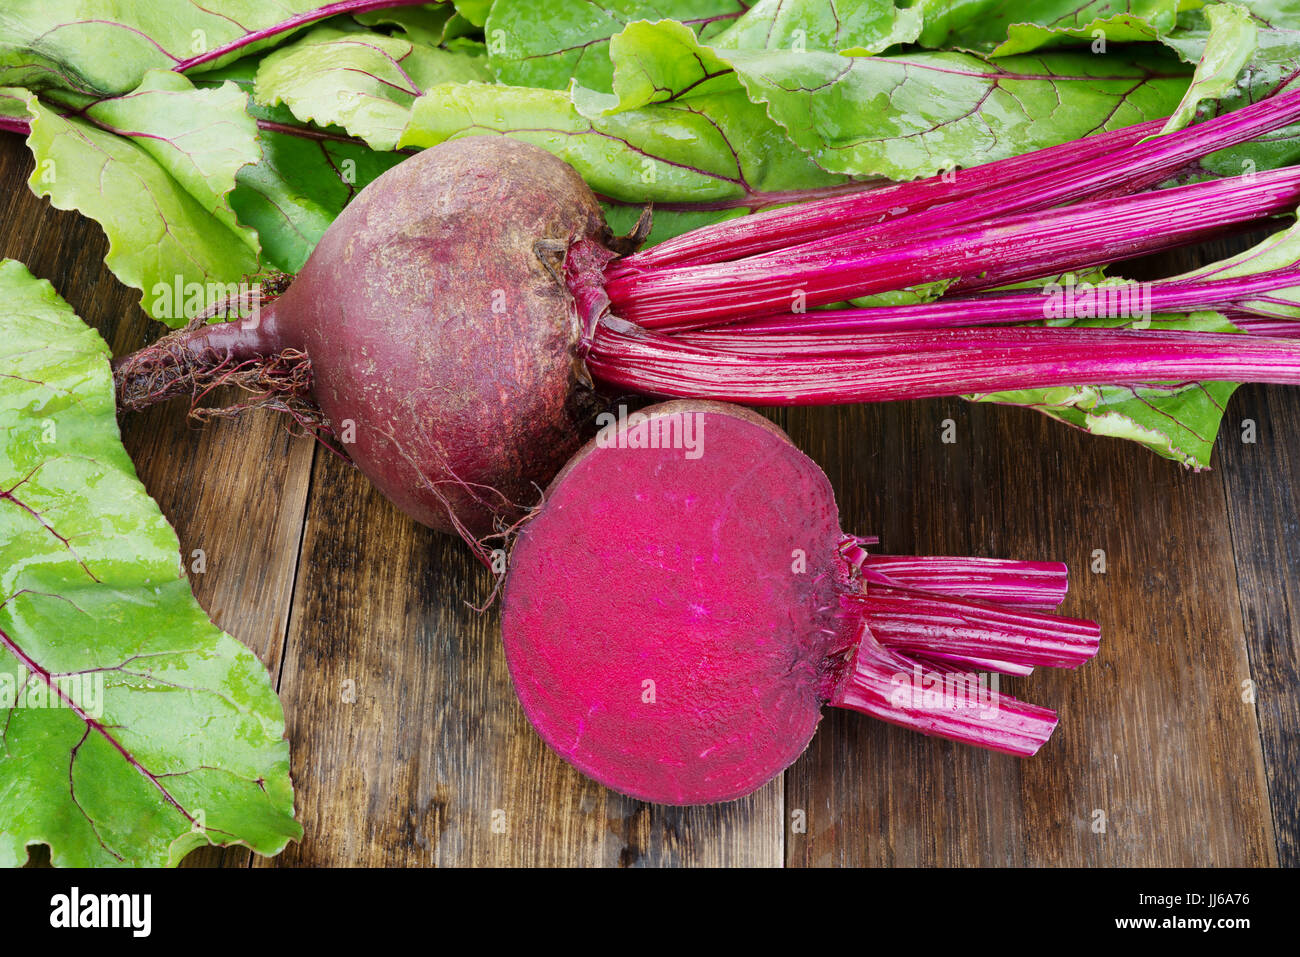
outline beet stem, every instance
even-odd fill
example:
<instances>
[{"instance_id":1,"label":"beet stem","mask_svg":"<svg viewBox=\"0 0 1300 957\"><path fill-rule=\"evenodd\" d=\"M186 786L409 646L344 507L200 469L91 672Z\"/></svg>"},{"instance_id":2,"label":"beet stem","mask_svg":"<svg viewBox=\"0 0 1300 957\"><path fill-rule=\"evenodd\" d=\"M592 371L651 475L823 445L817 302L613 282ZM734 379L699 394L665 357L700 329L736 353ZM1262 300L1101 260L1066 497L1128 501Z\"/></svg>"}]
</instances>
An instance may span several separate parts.
<instances>
[{"instance_id":1,"label":"beet stem","mask_svg":"<svg viewBox=\"0 0 1300 957\"><path fill-rule=\"evenodd\" d=\"M948 668L962 667L979 671L996 672L1010 676L1025 677L1032 675L1035 670L1035 666L1004 661L965 656L931 653L923 654L912 653L912 657L923 663L930 662Z\"/></svg>"},{"instance_id":2,"label":"beet stem","mask_svg":"<svg viewBox=\"0 0 1300 957\"><path fill-rule=\"evenodd\" d=\"M1054 712L999 694L996 681L987 672L1026 676L1038 665L1073 668L1097 655L1101 634L1097 624L1038 611L1029 604L1054 606L1064 598L1068 584L1066 567L1060 564L943 557L875 556L866 551L867 540L845 535L838 549L840 572L852 585L840 599L846 615L858 623L858 640L845 670L832 666L830 704L859 711L914 730L1020 756L1033 755L1049 737L1057 721ZM1004 595L1011 603L996 603L973 596ZM932 590L900 586L898 582L925 583Z\"/></svg>"},{"instance_id":3,"label":"beet stem","mask_svg":"<svg viewBox=\"0 0 1300 957\"><path fill-rule=\"evenodd\" d=\"M1002 694L971 676L937 662L922 662L885 647L865 629L850 672L830 704L859 712L928 735L937 736L1021 757L1033 756L1049 738L1058 721L1055 712Z\"/></svg>"},{"instance_id":4,"label":"beet stem","mask_svg":"<svg viewBox=\"0 0 1300 957\"><path fill-rule=\"evenodd\" d=\"M1016 214L899 243L848 247L835 254L821 250L805 255L798 249L702 268L684 267L611 280L606 287L615 315L648 328L688 329L783 311L796 304L809 308L937 281L951 281L953 291L987 288L1094 266L1191 243L1220 229L1293 210L1300 201L1300 166L1166 189L1115 200L1105 199L1046 211Z\"/></svg>"},{"instance_id":5,"label":"beet stem","mask_svg":"<svg viewBox=\"0 0 1300 957\"><path fill-rule=\"evenodd\" d=\"M1071 291L1058 283L1058 288L949 297L934 302L911 305L840 309L802 314L783 313L678 336L683 340L723 347L730 342L742 348L753 343L758 334L881 332L932 329L949 327L1038 322L1046 318L1050 292L1059 296ZM1266 298L1269 293L1300 286L1300 264L1243 277L1222 279L1202 278L1174 278L1146 284L1090 285L1087 292L1097 304L1113 303L1119 306L1141 305L1146 314L1185 312L1243 304Z\"/></svg>"},{"instance_id":6,"label":"beet stem","mask_svg":"<svg viewBox=\"0 0 1300 957\"><path fill-rule=\"evenodd\" d=\"M913 182L889 184L857 195L809 202L697 229L621 260L612 267L610 276L647 271L670 266L699 265L732 260L815 241L864 224L884 222L972 196L1033 175L1084 163L1132 145L1157 132L1165 121L1158 119L963 170L956 176L939 175Z\"/></svg>"},{"instance_id":7,"label":"beet stem","mask_svg":"<svg viewBox=\"0 0 1300 957\"><path fill-rule=\"evenodd\" d=\"M1042 327L966 328L900 333L866 333L843 337L809 336L773 341L757 336L755 351L742 352L691 344L614 320L599 325L587 361L591 373L607 385L653 395L705 398L752 404L802 405L905 400L1054 387L1219 381L1300 384L1300 343L1297 339L1188 331Z\"/></svg>"},{"instance_id":8,"label":"beet stem","mask_svg":"<svg viewBox=\"0 0 1300 957\"><path fill-rule=\"evenodd\" d=\"M1020 608L1001 607L993 603L929 594L919 590L869 586L862 598L868 625L881 645L914 653L995 659L1022 665L1074 668L1097 655L1101 631L1094 622L1071 619Z\"/></svg>"},{"instance_id":9,"label":"beet stem","mask_svg":"<svg viewBox=\"0 0 1300 957\"><path fill-rule=\"evenodd\" d=\"M995 602L1005 605L1019 605L1038 610L1050 610L1058 607L1065 598L1068 590L1068 569L1063 563L1032 562L978 558L928 556L924 557L875 555L866 556L862 571L863 578L869 583L895 588L910 588L957 598Z\"/></svg>"}]
</instances>

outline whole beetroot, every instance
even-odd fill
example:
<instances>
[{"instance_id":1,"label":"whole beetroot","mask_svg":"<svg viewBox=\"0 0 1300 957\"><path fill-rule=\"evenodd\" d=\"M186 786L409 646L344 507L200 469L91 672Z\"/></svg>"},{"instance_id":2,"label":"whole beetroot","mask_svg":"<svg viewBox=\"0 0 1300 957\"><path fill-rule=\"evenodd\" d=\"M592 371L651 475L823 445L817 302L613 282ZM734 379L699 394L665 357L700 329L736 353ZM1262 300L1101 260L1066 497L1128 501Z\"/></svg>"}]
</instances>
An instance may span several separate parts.
<instances>
[{"instance_id":1,"label":"whole beetroot","mask_svg":"<svg viewBox=\"0 0 1300 957\"><path fill-rule=\"evenodd\" d=\"M594 195L573 169L549 153L498 136L459 139L412 156L367 186L327 231L301 272L282 296L261 310L258 325L237 322L191 327L117 363L119 404L135 409L219 381L254 382L272 392L306 393L359 468L406 514L433 528L479 537L519 518L582 440L598 404L579 355L584 329L563 275L566 250L582 239L605 248L614 244Z\"/></svg>"},{"instance_id":2,"label":"whole beetroot","mask_svg":"<svg viewBox=\"0 0 1300 957\"><path fill-rule=\"evenodd\" d=\"M1300 199L1300 167L1152 190L1201 155L1283 127L1300 117L1300 93L1281 94L1167 136L1152 137L1145 123L978 167L950 182L941 177L877 188L847 182L809 201L698 229L632 256L648 220L624 241L612 238L594 196L574 170L544 150L501 136L453 140L416 154L369 185L328 230L299 277L252 328L246 323L191 327L117 363L119 404L132 410L175 395L202 397L216 384L233 383L259 394L256 404L287 410L313 429L329 430L379 488L412 518L474 541L515 526L581 439L599 398L591 382L614 392L759 404L815 404L894 400L1062 387L1206 381L1300 383L1300 342L1287 335L1231 335L1194 330L1044 326L1040 290L965 295L1180 245L1295 208ZM1151 285L1160 312L1243 308L1296 285L1297 266L1226 279L1194 274ZM951 293L934 303L830 311L811 308L925 283L942 283ZM786 193L751 198L780 204L802 197Z\"/></svg>"}]
</instances>

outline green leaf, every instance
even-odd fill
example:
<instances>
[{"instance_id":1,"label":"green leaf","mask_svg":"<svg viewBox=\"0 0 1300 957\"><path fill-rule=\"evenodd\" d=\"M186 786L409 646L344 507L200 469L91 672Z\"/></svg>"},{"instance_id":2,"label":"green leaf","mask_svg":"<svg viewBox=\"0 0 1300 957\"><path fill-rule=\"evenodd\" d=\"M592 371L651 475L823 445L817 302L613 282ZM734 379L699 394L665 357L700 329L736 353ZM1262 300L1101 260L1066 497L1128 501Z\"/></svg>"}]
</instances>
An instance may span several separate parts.
<instances>
[{"instance_id":1,"label":"green leaf","mask_svg":"<svg viewBox=\"0 0 1300 957\"><path fill-rule=\"evenodd\" d=\"M972 397L976 401L1025 406L1044 413L1050 417L1094 434L1131 440L1151 449L1161 456L1198 470L1209 467L1214 442L1229 400L1237 388L1237 384L1217 382L1166 387L1097 386L999 393Z\"/></svg>"},{"instance_id":2,"label":"green leaf","mask_svg":"<svg viewBox=\"0 0 1300 957\"><path fill-rule=\"evenodd\" d=\"M1107 17L1100 17L1082 26L1045 26L1021 23L1011 24L1008 29L1007 39L992 50L995 56L1017 55L1052 48L1085 46L1097 53L1105 53L1110 44L1151 42L1160 39L1162 33L1174 25L1172 19L1155 23L1141 17L1125 13L1117 13Z\"/></svg>"},{"instance_id":3,"label":"green leaf","mask_svg":"<svg viewBox=\"0 0 1300 957\"><path fill-rule=\"evenodd\" d=\"M698 97L711 93L744 91L728 62L699 40L693 30L673 21L642 22L631 24L610 40L609 51L614 70L611 84L617 103L608 109L609 113L637 109L651 104Z\"/></svg>"},{"instance_id":4,"label":"green leaf","mask_svg":"<svg viewBox=\"0 0 1300 957\"><path fill-rule=\"evenodd\" d=\"M458 14L476 27L483 27L494 4L493 0L454 0L453 5Z\"/></svg>"},{"instance_id":5,"label":"green leaf","mask_svg":"<svg viewBox=\"0 0 1300 957\"><path fill-rule=\"evenodd\" d=\"M261 240L265 263L291 275L300 270L330 224L356 194L378 176L406 158L405 154L375 151L364 145L339 138L314 138L263 130L260 137L264 154L260 163L242 168L230 200L241 222L256 228ZM283 115L287 127L292 123L292 116Z\"/></svg>"},{"instance_id":6,"label":"green leaf","mask_svg":"<svg viewBox=\"0 0 1300 957\"><path fill-rule=\"evenodd\" d=\"M711 209L673 209L660 206L653 209L652 229L644 244L648 247L702 227L746 215L749 208ZM607 202L602 204L608 224L615 235L625 236L632 233L645 209L645 205L636 203L612 204Z\"/></svg>"},{"instance_id":7,"label":"green leaf","mask_svg":"<svg viewBox=\"0 0 1300 957\"><path fill-rule=\"evenodd\" d=\"M102 100L85 108L85 115L99 128L128 138L155 160L175 183L255 253L259 247L255 231L239 226L227 199L240 169L260 160L255 122L245 113L243 93L231 83L205 91L196 90L186 78L171 71L152 71L129 97Z\"/></svg>"},{"instance_id":8,"label":"green leaf","mask_svg":"<svg viewBox=\"0 0 1300 957\"><path fill-rule=\"evenodd\" d=\"M901 8L888 0L758 0L743 16L711 42L718 48L785 50L800 52L810 49L823 51L875 54L897 44L910 43L917 39L922 28L921 8L905 6Z\"/></svg>"},{"instance_id":9,"label":"green leaf","mask_svg":"<svg viewBox=\"0 0 1300 957\"><path fill-rule=\"evenodd\" d=\"M677 20L697 32L709 28L715 31L744 12L746 5L738 0L549 0L545 4L530 0L498 0L492 6L485 29L492 68L499 81L506 84L555 89L567 88L571 82L603 93L611 89L612 67L608 53L609 38L623 30L629 23L640 20Z\"/></svg>"},{"instance_id":10,"label":"green leaf","mask_svg":"<svg viewBox=\"0 0 1300 957\"><path fill-rule=\"evenodd\" d=\"M321 236L355 194L388 169L406 158L402 153L380 152L350 139L340 131L319 128L299 122L286 107L262 107L250 102L247 110L261 126L262 161L240 169L231 202L241 222L258 230L265 263L287 273L295 273L302 267ZM252 57L203 77L200 83L231 82L251 94L258 61Z\"/></svg>"},{"instance_id":11,"label":"green leaf","mask_svg":"<svg viewBox=\"0 0 1300 957\"><path fill-rule=\"evenodd\" d=\"M931 49L954 47L1001 55L1024 53L1040 47L1078 39L1091 40L1095 31L1101 30L1112 43L1148 40L1174 29L1179 10L1201 6L1200 0L1063 0L1020 0L1012 4L1001 0L965 0L957 4L948 0L921 0L916 6L925 24L918 44Z\"/></svg>"},{"instance_id":12,"label":"green leaf","mask_svg":"<svg viewBox=\"0 0 1300 957\"><path fill-rule=\"evenodd\" d=\"M616 105L606 113L638 109L660 101L695 108L702 98L743 86L751 99L764 103L769 115L819 165L830 172L906 179L984 162L1167 113L1187 86L1184 77L1161 78L1123 58L1072 54L996 59L960 54L922 54L898 57L847 57L830 53L781 50L735 50L702 43L691 30L670 21L633 23L611 40ZM1163 64L1181 74L1184 68L1168 55L1161 54Z\"/></svg>"},{"instance_id":13,"label":"green leaf","mask_svg":"<svg viewBox=\"0 0 1300 957\"><path fill-rule=\"evenodd\" d=\"M1179 29L1161 40L1188 61L1196 62L1208 56L1230 62L1242 58L1253 40L1253 48L1235 84L1223 84L1208 112L1220 113L1232 110L1282 89L1295 89L1300 71L1300 31L1293 26L1300 22L1300 3L1295 0L1269 0L1251 3L1246 9L1256 29L1253 36L1226 10L1244 8L1216 5L1182 18ZM1300 162L1300 124L1294 124L1241 145L1208 155L1200 164L1209 175L1226 176L1278 168Z\"/></svg>"},{"instance_id":14,"label":"green leaf","mask_svg":"<svg viewBox=\"0 0 1300 957\"><path fill-rule=\"evenodd\" d=\"M1199 106L1207 100L1218 100L1238 91L1238 78L1257 52L1259 40L1258 26L1246 8L1233 4L1215 4L1205 10L1210 32L1191 84L1178 107L1163 127L1161 132L1170 132L1185 128L1194 120Z\"/></svg>"},{"instance_id":15,"label":"green leaf","mask_svg":"<svg viewBox=\"0 0 1300 957\"><path fill-rule=\"evenodd\" d=\"M886 307L913 305L935 301L941 298L952 284L954 280L938 280L933 282L923 283L914 286L888 291L854 299L843 305L859 308ZM842 307L837 305L828 307L832 309Z\"/></svg>"},{"instance_id":16,"label":"green leaf","mask_svg":"<svg viewBox=\"0 0 1300 957\"><path fill-rule=\"evenodd\" d=\"M760 53L729 51L725 54L752 98L767 105L769 113L823 168L833 172L907 179L931 175L956 166L971 166L1169 114L1188 86L1180 63L1148 57L1140 64L1115 56L1063 53L993 59L951 52L888 57L846 57L823 53Z\"/></svg>"},{"instance_id":17,"label":"green leaf","mask_svg":"<svg viewBox=\"0 0 1300 957\"><path fill-rule=\"evenodd\" d=\"M47 196L56 208L78 210L102 225L111 245L105 263L124 284L148 292L160 284L237 282L259 271L258 244L254 232L237 224L228 200L239 170L260 158L255 121L245 112L245 95L232 83L213 89L195 89L182 75L157 70L130 96L99 102L86 110L85 117L64 116L32 97L28 104L32 119L28 144L37 163L28 184L37 195ZM184 324L185 315L166 314L154 296L145 296L144 305L155 318L174 325Z\"/></svg>"},{"instance_id":18,"label":"green leaf","mask_svg":"<svg viewBox=\"0 0 1300 957\"><path fill-rule=\"evenodd\" d=\"M0 117L16 119L26 123L30 118L28 108L28 102L31 95L28 91L17 88L8 88L0 87Z\"/></svg>"},{"instance_id":19,"label":"green leaf","mask_svg":"<svg viewBox=\"0 0 1300 957\"><path fill-rule=\"evenodd\" d=\"M90 94L114 96L135 89L150 69L172 69L186 61L269 30L271 34L201 66L212 70L275 43L286 35L281 25L289 18L321 7L319 0L223 0L219 4L173 3L162 0L7 0L0 18L0 85L20 86L37 91L63 89Z\"/></svg>"},{"instance_id":20,"label":"green leaf","mask_svg":"<svg viewBox=\"0 0 1300 957\"><path fill-rule=\"evenodd\" d=\"M569 97L558 92L500 87L438 90L417 108L408 143L425 147L456 136L495 131L544 147L572 164L605 199L606 220L617 235L630 233L648 203L655 203L652 230L645 244L651 245L700 227L740 216L754 208L786 201L786 192L800 193L843 182L816 168L742 91L730 75L709 91L697 86L689 103L663 103L636 110L619 109L615 98L576 88ZM634 24L614 41L622 40L645 24ZM691 34L689 28L672 23L673 28Z\"/></svg>"},{"instance_id":21,"label":"green leaf","mask_svg":"<svg viewBox=\"0 0 1300 957\"><path fill-rule=\"evenodd\" d=\"M451 52L403 38L365 31L347 31L324 26L263 58L256 75L255 100L262 106L286 105L299 120L339 126L377 150L392 151L408 121L412 102L428 88L441 83L488 80L486 65L480 58L463 53Z\"/></svg>"},{"instance_id":22,"label":"green leaf","mask_svg":"<svg viewBox=\"0 0 1300 957\"><path fill-rule=\"evenodd\" d=\"M175 865L189 850L204 844L245 845L260 853L273 855L302 833L295 821L282 709L263 666L249 650L211 624L192 596L182 570L176 536L140 483L118 437L108 347L51 289L15 261L0 261L0 433L6 437L0 452L0 711L0 867L21 865L32 844L49 844L53 863L60 866Z\"/></svg>"},{"instance_id":23,"label":"green leaf","mask_svg":"<svg viewBox=\"0 0 1300 957\"><path fill-rule=\"evenodd\" d=\"M412 41L435 47L439 46L455 35L452 21L458 19L454 6L447 2L434 5L385 9L363 12L353 16L356 21L366 26L392 25L397 27Z\"/></svg>"},{"instance_id":24,"label":"green leaf","mask_svg":"<svg viewBox=\"0 0 1300 957\"><path fill-rule=\"evenodd\" d=\"M769 115L823 169L835 173L909 180L959 166L970 166L1170 113L1188 86L1187 69L1173 57L1162 53L1139 64L1124 57L1066 53L994 59L954 52L852 57L817 51L729 49L706 45L675 23L632 24L610 44L615 67L614 88L621 108L637 107L653 99L681 99L727 87L729 66L752 100L764 105Z\"/></svg>"},{"instance_id":25,"label":"green leaf","mask_svg":"<svg viewBox=\"0 0 1300 957\"><path fill-rule=\"evenodd\" d=\"M426 147L461 136L498 132L546 148L576 168L596 193L629 203L734 203L734 208L768 201L770 192L830 185L842 180L819 172L738 88L699 96L686 103L672 102L609 114L617 104L616 98L575 87L573 93L482 84L436 86L416 103L403 145Z\"/></svg>"}]
</instances>

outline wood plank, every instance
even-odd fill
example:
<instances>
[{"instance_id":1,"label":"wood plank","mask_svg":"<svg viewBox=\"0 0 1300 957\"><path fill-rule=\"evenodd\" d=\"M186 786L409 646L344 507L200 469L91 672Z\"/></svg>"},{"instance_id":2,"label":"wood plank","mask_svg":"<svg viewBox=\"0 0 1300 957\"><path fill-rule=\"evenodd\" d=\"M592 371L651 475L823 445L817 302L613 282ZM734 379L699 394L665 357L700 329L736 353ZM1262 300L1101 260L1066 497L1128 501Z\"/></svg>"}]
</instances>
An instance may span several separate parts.
<instances>
[{"instance_id":1,"label":"wood plank","mask_svg":"<svg viewBox=\"0 0 1300 957\"><path fill-rule=\"evenodd\" d=\"M846 528L881 534L886 550L1069 561L1074 575L1065 613L1096 617L1103 625L1102 655L1075 673L1045 669L1004 686L1014 694L1060 709L1063 721L1050 745L1034 759L1022 761L928 739L850 713L829 716L809 752L788 775L787 805L808 810L808 834L790 835L787 858L791 865L964 865L1263 864L1271 862L1270 822L1253 716L1231 692L1237 676L1245 673L1244 635L1234 603L1235 577L1219 476L1189 474L1139 448L1075 433L1029 411L934 403L806 412L792 416L795 439L826 467L839 492ZM958 424L958 445L940 443L940 423L951 416ZM1099 547L1108 553L1106 575L1089 574L1090 555ZM1091 830L1097 809L1108 817L1104 835Z\"/></svg>"},{"instance_id":2,"label":"wood plank","mask_svg":"<svg viewBox=\"0 0 1300 957\"><path fill-rule=\"evenodd\" d=\"M207 570L190 576L196 597L215 622L254 650L276 678L279 673L303 522L314 442L288 435L280 416L256 413L198 428L187 420L185 403L174 403L121 419L124 444L143 483L176 530L191 569L201 549ZM21 185L0 197L0 256L22 260L34 274L50 280L86 322L97 328L119 356L167 332L138 308L139 294L119 284L103 264L108 245L98 225L74 213L56 211ZM24 184L33 164L19 137L0 136L0 180ZM246 850L203 849L186 860L190 865L238 864L249 859Z\"/></svg>"},{"instance_id":3,"label":"wood plank","mask_svg":"<svg viewBox=\"0 0 1300 957\"><path fill-rule=\"evenodd\" d=\"M1251 386L1238 392L1219 443L1219 458L1226 480L1226 503L1230 523L1242 613L1248 638L1251 669L1275 823L1279 864L1290 868L1300 865L1300 677L1300 390ZM1254 443L1245 442L1247 419L1254 424Z\"/></svg>"},{"instance_id":4,"label":"wood plank","mask_svg":"<svg viewBox=\"0 0 1300 957\"><path fill-rule=\"evenodd\" d=\"M505 667L496 609L476 612L491 596L492 579L460 542L417 526L395 511L356 471L330 454L318 456L281 690L289 715L298 809L308 836L270 865L353 866L466 865L780 865L782 792L778 781L743 801L724 806L688 809L652 807L614 794L587 780L546 749L521 713Z\"/></svg>"},{"instance_id":5,"label":"wood plank","mask_svg":"<svg viewBox=\"0 0 1300 957\"><path fill-rule=\"evenodd\" d=\"M542 864L630 866L686 864L1294 864L1300 859L1297 617L1300 613L1300 554L1297 550L1300 391L1250 388L1235 401L1220 449L1222 472L1192 476L1136 447L1074 433L1029 412L940 402L780 413L796 441L825 467L838 491L846 529L880 534L889 551L1066 559L1076 574L1066 612L1099 617L1104 629L1102 657L1075 673L1041 672L1008 688L1062 711L1063 725L1043 755L1026 763L931 740L848 713L829 714L809 751L787 776L743 802L705 809L654 808L613 794L587 781L546 750L524 721L505 673L495 612L476 613L492 585L461 545L409 524L344 463L288 436L274 417L258 415L193 431L175 407L130 418L123 435L144 481L178 529L185 552L204 548L209 570L193 580L203 607L282 675L305 841L269 864ZM0 254L20 259L57 288L121 353L160 333L101 264L106 245L97 226L72 213L58 213L17 185L0 198ZM0 173L18 185L31 168L18 137L0 137ZM246 853L193 855L190 863L242 865ZM1259 423L1259 443L1242 447L1237 424L1247 416ZM940 422L950 416L959 426L956 446L939 442ZM1086 572L1093 548L1107 550L1107 574ZM1259 706L1240 700L1247 676L1259 686ZM807 815L807 834L786 833L797 809ZM1107 813L1106 834L1092 831L1094 810ZM356 702L342 701L346 679L356 682Z\"/></svg>"},{"instance_id":6,"label":"wood plank","mask_svg":"<svg viewBox=\"0 0 1300 957\"><path fill-rule=\"evenodd\" d=\"M807 755L787 774L787 807L808 813L808 833L789 835L787 861L792 865L967 865L1268 864L1275 860L1263 765L1254 716L1233 690L1248 671L1222 480L1218 473L1194 475L1135 446L1076 433L1031 412L940 402L787 413L795 441L825 466L838 491L846 530L882 535L884 551L1068 561L1074 586L1063 612L1101 621L1104 641L1098 660L1071 674L1046 669L1003 686L1012 693L1059 709L1063 724L1041 755L1023 762L917 736L852 714L829 714ZM1088 572L1093 549L1105 549L1109 565L1105 576ZM939 441L943 420L957 423L957 445ZM1094 814L1106 813L1106 833L1093 833Z\"/></svg>"}]
</instances>

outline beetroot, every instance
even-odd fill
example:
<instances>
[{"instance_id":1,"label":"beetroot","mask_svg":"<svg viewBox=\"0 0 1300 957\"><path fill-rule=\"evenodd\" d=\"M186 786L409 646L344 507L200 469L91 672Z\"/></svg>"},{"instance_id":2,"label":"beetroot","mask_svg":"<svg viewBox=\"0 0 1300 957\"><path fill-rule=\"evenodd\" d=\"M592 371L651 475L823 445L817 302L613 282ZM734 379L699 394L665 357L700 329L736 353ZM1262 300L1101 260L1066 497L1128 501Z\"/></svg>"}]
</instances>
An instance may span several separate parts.
<instances>
[{"instance_id":1,"label":"beetroot","mask_svg":"<svg viewBox=\"0 0 1300 957\"><path fill-rule=\"evenodd\" d=\"M265 385L269 360L305 356L310 363L311 397L345 447L356 464L404 512L428 526L485 535L498 515L517 519L580 443L597 404L578 353L583 329L561 276L566 248L580 238L612 245L598 202L574 170L551 154L497 136L459 140L422 153L388 171L360 193L332 225L286 294L262 310L256 329L229 322L172 335L116 365L120 405L133 409L232 377L253 364ZM296 391L302 383L291 374L287 388Z\"/></svg>"},{"instance_id":2,"label":"beetroot","mask_svg":"<svg viewBox=\"0 0 1300 957\"><path fill-rule=\"evenodd\" d=\"M1278 95L1178 132L1152 138L1142 125L942 177L822 199L691 232L664 246L631 256L649 221L624 241L611 236L595 197L574 170L546 151L505 137L467 137L424 150L378 178L334 222L289 290L263 311L260 323L190 327L115 363L119 405L133 410L175 395L204 396L217 384L235 383L340 441L353 460L387 496L417 521L476 540L515 526L585 435L604 390L768 404L854 402L1082 385L1196 381L1300 382L1300 342L1285 337L1216 335L1196 331L1042 327L1043 299L1036 293L834 313L806 308L940 280L959 294L1191 242L1293 209L1300 200L1300 167L1149 191L1201 156L1300 120L1300 92ZM1246 308L1294 285L1292 270L1278 269L1242 280L1167 282L1159 301L1174 309ZM744 319L734 330L699 330Z\"/></svg>"},{"instance_id":3,"label":"beetroot","mask_svg":"<svg viewBox=\"0 0 1300 957\"><path fill-rule=\"evenodd\" d=\"M631 797L672 805L726 801L750 793L791 764L806 749L825 704L847 707L926 732L1023 756L1036 752L1056 725L1053 713L967 682L962 666L1025 673L1035 664L1074 667L1097 652L1097 625L1043 614L1064 597L1065 569L1059 565L964 559L906 559L867 555L867 541L842 534L831 486L823 473L774 426L752 412L715 403L672 402L608 426L555 478L537 515L520 531L505 588L502 629L508 665L526 715L549 746L588 776Z\"/></svg>"}]
</instances>

